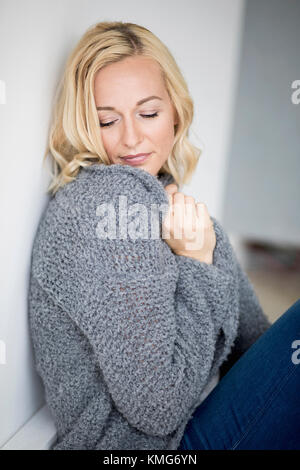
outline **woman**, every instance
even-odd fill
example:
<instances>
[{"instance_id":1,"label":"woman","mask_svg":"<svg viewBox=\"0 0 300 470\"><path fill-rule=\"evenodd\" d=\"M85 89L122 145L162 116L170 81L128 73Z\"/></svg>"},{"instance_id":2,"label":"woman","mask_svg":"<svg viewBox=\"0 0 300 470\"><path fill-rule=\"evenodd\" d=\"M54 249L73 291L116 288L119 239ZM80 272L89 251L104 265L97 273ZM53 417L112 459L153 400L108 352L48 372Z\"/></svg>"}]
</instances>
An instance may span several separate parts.
<instances>
[{"instance_id":1,"label":"woman","mask_svg":"<svg viewBox=\"0 0 300 470\"><path fill-rule=\"evenodd\" d=\"M199 151L188 141L188 130L193 117L193 105L185 82L170 52L162 42L147 29L135 24L118 22L102 22L88 29L68 59L49 137L49 145L54 165L54 178L49 188L51 198L38 227L33 246L29 297L29 315L36 369L43 381L46 399L57 429L57 440L51 449L155 449L242 448L245 434L256 431L247 448L263 448L267 446L295 448L295 441L286 441L299 420L286 423L280 414L261 422L263 433L256 438L257 415L269 405L272 388L285 386L285 377L299 380L294 363L278 356L278 342L284 356L300 320L289 312L281 318L282 329L270 324L263 312L247 277L240 267L226 234L219 223L209 215L206 206L178 191L178 186L188 181L197 165ZM270 442L265 434L277 419L277 425L287 427L286 433ZM299 412L299 400L290 403L281 398L280 409ZM256 359L261 355L266 360L263 365Z\"/></svg>"}]
</instances>

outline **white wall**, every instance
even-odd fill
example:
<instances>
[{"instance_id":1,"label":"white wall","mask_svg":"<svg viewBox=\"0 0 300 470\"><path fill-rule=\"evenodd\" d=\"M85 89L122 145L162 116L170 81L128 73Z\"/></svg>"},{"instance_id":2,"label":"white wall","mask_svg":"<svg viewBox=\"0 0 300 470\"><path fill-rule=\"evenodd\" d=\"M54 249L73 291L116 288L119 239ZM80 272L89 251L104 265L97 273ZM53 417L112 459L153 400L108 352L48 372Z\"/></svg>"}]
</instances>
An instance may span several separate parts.
<instances>
[{"instance_id":1,"label":"white wall","mask_svg":"<svg viewBox=\"0 0 300 470\"><path fill-rule=\"evenodd\" d=\"M226 228L243 238L286 246L300 246L300 186L299 182L300 168L300 104L293 103L291 99L293 82L300 79L300 2L293 0L249 0L245 12L244 31L239 82L236 97L236 105L227 174L223 216Z\"/></svg>"},{"instance_id":2,"label":"white wall","mask_svg":"<svg viewBox=\"0 0 300 470\"><path fill-rule=\"evenodd\" d=\"M5 354L0 354L0 447L12 438L18 429L35 414L44 402L42 383L33 368L33 359L27 320L27 291L31 246L40 215L47 201L45 192L49 177L42 169L42 158L45 148L52 99L66 59L71 49L89 26L102 20L119 20L138 23L150 29L161 38L170 49L182 70L195 103L195 118L190 139L197 145L205 144L205 152L201 158L191 185L183 191L207 203L210 214L221 219L221 202L224 189L224 173L236 78L239 43L244 7L244 0L191 0L184 2L171 0L144 2L136 0L102 2L98 0L2 0L0 6L0 93L5 87L6 97L0 96L0 149L1 166L0 177L1 249L0 284L0 345L5 345Z\"/></svg>"}]
</instances>

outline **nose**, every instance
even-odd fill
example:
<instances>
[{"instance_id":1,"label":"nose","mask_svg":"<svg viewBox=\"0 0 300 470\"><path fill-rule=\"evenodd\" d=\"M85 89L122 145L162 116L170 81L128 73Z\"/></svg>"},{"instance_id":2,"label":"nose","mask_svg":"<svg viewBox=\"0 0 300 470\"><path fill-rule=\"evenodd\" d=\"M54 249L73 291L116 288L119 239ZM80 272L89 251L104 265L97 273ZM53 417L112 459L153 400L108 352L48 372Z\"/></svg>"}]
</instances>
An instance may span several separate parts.
<instances>
[{"instance_id":1,"label":"nose","mask_svg":"<svg viewBox=\"0 0 300 470\"><path fill-rule=\"evenodd\" d=\"M133 151L138 151L138 147L140 143L142 140L142 133L140 128L139 123L130 117L127 119L124 118L124 122L122 136L123 143L127 148L132 150Z\"/></svg>"}]
</instances>

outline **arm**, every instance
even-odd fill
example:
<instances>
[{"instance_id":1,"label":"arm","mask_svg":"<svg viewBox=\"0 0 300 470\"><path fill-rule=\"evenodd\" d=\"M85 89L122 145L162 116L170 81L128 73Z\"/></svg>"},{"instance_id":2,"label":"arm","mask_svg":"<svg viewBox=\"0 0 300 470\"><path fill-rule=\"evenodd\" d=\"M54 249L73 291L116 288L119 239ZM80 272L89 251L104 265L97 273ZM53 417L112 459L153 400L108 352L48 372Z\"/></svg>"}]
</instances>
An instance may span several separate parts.
<instances>
[{"instance_id":1,"label":"arm","mask_svg":"<svg viewBox=\"0 0 300 470\"><path fill-rule=\"evenodd\" d=\"M162 239L101 239L96 235L99 218L96 209L99 203L105 200L111 202L117 213L119 204L118 195L122 194L128 197L128 204L136 202L146 204L165 201L157 200L159 186L153 193L145 183L152 183L152 177L129 169L108 169L109 175L108 181L96 180L94 187L79 186L77 194L71 194L71 201L76 200L76 206L63 204L62 195L58 207L54 205L53 220L60 219L59 227L51 220L46 220L50 233L42 239L46 246L47 255L42 258L42 273L35 265L34 273L47 291L88 338L116 408L136 428L150 435L164 436L176 429L192 410L206 384L213 364L216 338L211 305L207 296L206 287L191 289L184 274L179 272L175 259Z\"/></svg>"},{"instance_id":2,"label":"arm","mask_svg":"<svg viewBox=\"0 0 300 470\"><path fill-rule=\"evenodd\" d=\"M255 292L254 288L246 274L242 268L238 260L231 244L228 236L219 222L214 219L215 228L218 232L222 232L224 250L220 251L216 253L216 261L222 268L230 271L231 275L235 277L238 293L239 323L238 334L235 343L235 350L242 354L272 325L263 311ZM225 262L219 259L224 256ZM230 266L227 265L230 259Z\"/></svg>"},{"instance_id":3,"label":"arm","mask_svg":"<svg viewBox=\"0 0 300 470\"><path fill-rule=\"evenodd\" d=\"M267 331L272 324L266 316L262 309L253 287L246 274L236 259L238 286L240 318L237 336L231 352L222 366L220 371L222 378L249 347L266 331Z\"/></svg>"},{"instance_id":4,"label":"arm","mask_svg":"<svg viewBox=\"0 0 300 470\"><path fill-rule=\"evenodd\" d=\"M207 293L210 297L213 304L214 321L217 328L221 328L235 309L233 305L237 305L238 313L238 327L234 345L222 369L221 373L228 370L255 341L272 325L264 313L261 307L252 285L237 259L229 239L226 233L219 222L212 216L217 241L213 256L213 264L211 265L185 257L181 257L182 270L195 269L198 262L198 270L202 279L206 278L206 273L216 272L216 283ZM227 312L228 316L221 316L217 310L218 303L222 303L222 299L226 299L233 308ZM220 282L222 276L226 275L230 277L234 284L229 288ZM216 300L215 288L219 292L217 305ZM198 282L197 276L193 276L194 282ZM213 276L209 276L210 281Z\"/></svg>"}]
</instances>

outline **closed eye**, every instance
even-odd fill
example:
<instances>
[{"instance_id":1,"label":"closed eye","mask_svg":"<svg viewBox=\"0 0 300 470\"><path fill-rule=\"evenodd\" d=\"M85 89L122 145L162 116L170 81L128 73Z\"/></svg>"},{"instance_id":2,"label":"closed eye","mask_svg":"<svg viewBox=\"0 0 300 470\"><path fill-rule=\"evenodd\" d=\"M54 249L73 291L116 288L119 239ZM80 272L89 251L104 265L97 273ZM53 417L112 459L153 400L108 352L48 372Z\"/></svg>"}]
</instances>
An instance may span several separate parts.
<instances>
[{"instance_id":1,"label":"closed eye","mask_svg":"<svg viewBox=\"0 0 300 470\"><path fill-rule=\"evenodd\" d=\"M156 113L148 115L144 115L142 114L140 115L144 118L154 118L158 116L158 115L157 111ZM113 121L106 123L101 123L99 120L100 124L100 127L107 127L112 125L115 121Z\"/></svg>"}]
</instances>

